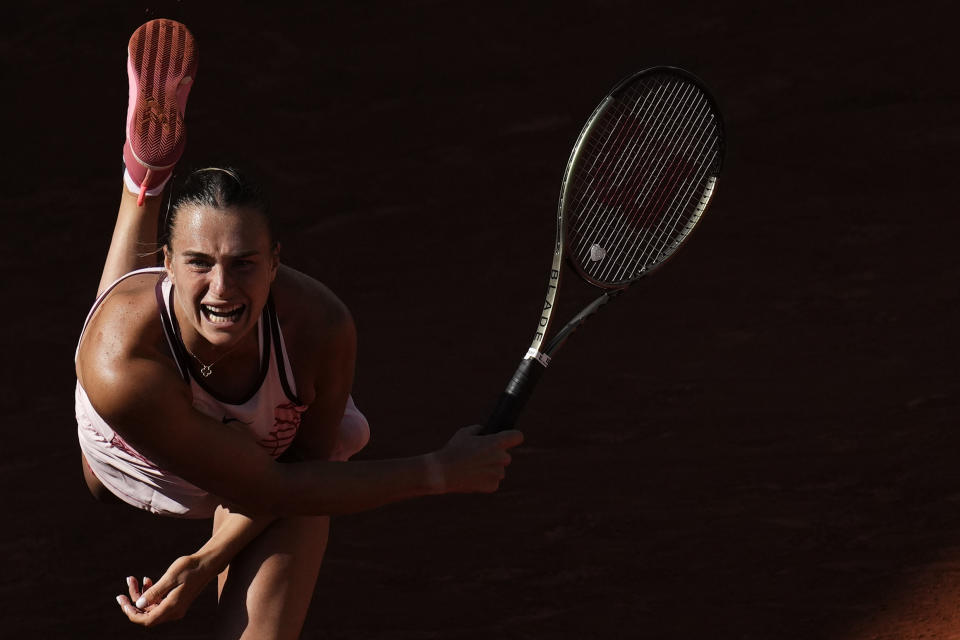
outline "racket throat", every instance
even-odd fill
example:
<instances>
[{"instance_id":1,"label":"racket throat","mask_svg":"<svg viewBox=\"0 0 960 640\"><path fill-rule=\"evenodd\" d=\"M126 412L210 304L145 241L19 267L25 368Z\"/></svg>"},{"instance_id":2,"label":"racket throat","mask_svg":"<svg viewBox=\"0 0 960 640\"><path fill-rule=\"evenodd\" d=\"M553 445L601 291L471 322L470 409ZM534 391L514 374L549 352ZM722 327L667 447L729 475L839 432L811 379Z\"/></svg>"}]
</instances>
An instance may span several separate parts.
<instances>
[{"instance_id":1,"label":"racket throat","mask_svg":"<svg viewBox=\"0 0 960 640\"><path fill-rule=\"evenodd\" d=\"M547 358L547 362L544 366L548 365L551 357L545 354L554 354L563 344L567 338L603 306L616 297L622 294L626 288L607 291L601 295L581 311L553 336L544 350L543 357ZM527 357L531 357L528 350Z\"/></svg>"}]
</instances>

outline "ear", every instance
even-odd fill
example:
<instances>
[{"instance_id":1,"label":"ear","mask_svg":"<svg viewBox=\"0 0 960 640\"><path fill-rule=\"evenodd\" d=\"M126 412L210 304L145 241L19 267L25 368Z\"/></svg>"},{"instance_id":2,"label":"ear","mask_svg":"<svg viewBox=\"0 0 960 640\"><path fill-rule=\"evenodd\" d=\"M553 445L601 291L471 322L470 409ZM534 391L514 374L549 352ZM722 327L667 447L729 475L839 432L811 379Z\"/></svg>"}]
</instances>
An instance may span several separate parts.
<instances>
[{"instance_id":1,"label":"ear","mask_svg":"<svg viewBox=\"0 0 960 640\"><path fill-rule=\"evenodd\" d=\"M167 276L171 283L174 283L174 275L172 267L172 257L169 249L167 245L165 245L162 247L164 259L164 267L167 272Z\"/></svg>"}]
</instances>

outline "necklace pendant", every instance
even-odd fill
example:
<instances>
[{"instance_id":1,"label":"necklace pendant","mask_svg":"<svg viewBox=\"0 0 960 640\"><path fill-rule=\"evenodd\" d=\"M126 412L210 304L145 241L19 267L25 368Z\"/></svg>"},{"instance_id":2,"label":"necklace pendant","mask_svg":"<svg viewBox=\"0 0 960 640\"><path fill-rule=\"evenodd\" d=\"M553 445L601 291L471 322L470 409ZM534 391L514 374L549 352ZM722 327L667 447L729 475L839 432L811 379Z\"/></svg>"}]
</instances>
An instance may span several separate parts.
<instances>
[{"instance_id":1,"label":"necklace pendant","mask_svg":"<svg viewBox=\"0 0 960 640\"><path fill-rule=\"evenodd\" d=\"M210 365L202 365L200 372L201 374L204 378L209 377L212 373L212 369Z\"/></svg>"}]
</instances>

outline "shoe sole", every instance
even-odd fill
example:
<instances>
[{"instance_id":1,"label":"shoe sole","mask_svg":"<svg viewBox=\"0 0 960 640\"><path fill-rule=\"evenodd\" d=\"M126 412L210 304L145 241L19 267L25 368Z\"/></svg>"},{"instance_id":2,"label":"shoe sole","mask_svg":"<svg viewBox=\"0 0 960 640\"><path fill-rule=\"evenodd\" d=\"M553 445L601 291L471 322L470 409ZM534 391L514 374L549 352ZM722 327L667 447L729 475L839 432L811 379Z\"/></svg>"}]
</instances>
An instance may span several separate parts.
<instances>
[{"instance_id":1,"label":"shoe sole","mask_svg":"<svg viewBox=\"0 0 960 640\"><path fill-rule=\"evenodd\" d=\"M138 163L151 170L161 170L171 168L179 158L185 145L185 130L183 113L189 88L193 81L197 66L197 49L193 36L185 25L171 20L159 19L148 22L137 29L131 37L128 46L128 69L132 85L134 80L137 92L133 107L128 114L127 140L131 152ZM178 90L183 90L182 96L178 98Z\"/></svg>"}]
</instances>

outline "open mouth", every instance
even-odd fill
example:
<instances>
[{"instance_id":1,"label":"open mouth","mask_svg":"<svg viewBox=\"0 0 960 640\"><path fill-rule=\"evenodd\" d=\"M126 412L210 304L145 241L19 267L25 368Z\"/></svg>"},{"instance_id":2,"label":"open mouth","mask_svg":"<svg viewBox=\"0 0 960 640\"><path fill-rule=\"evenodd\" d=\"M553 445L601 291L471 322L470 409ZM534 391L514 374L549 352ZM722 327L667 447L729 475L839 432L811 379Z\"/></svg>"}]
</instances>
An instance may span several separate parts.
<instances>
[{"instance_id":1,"label":"open mouth","mask_svg":"<svg viewBox=\"0 0 960 640\"><path fill-rule=\"evenodd\" d=\"M208 321L215 324L224 324L236 322L245 310L245 305L241 304L218 306L215 307L210 305L200 304L201 312Z\"/></svg>"}]
</instances>

